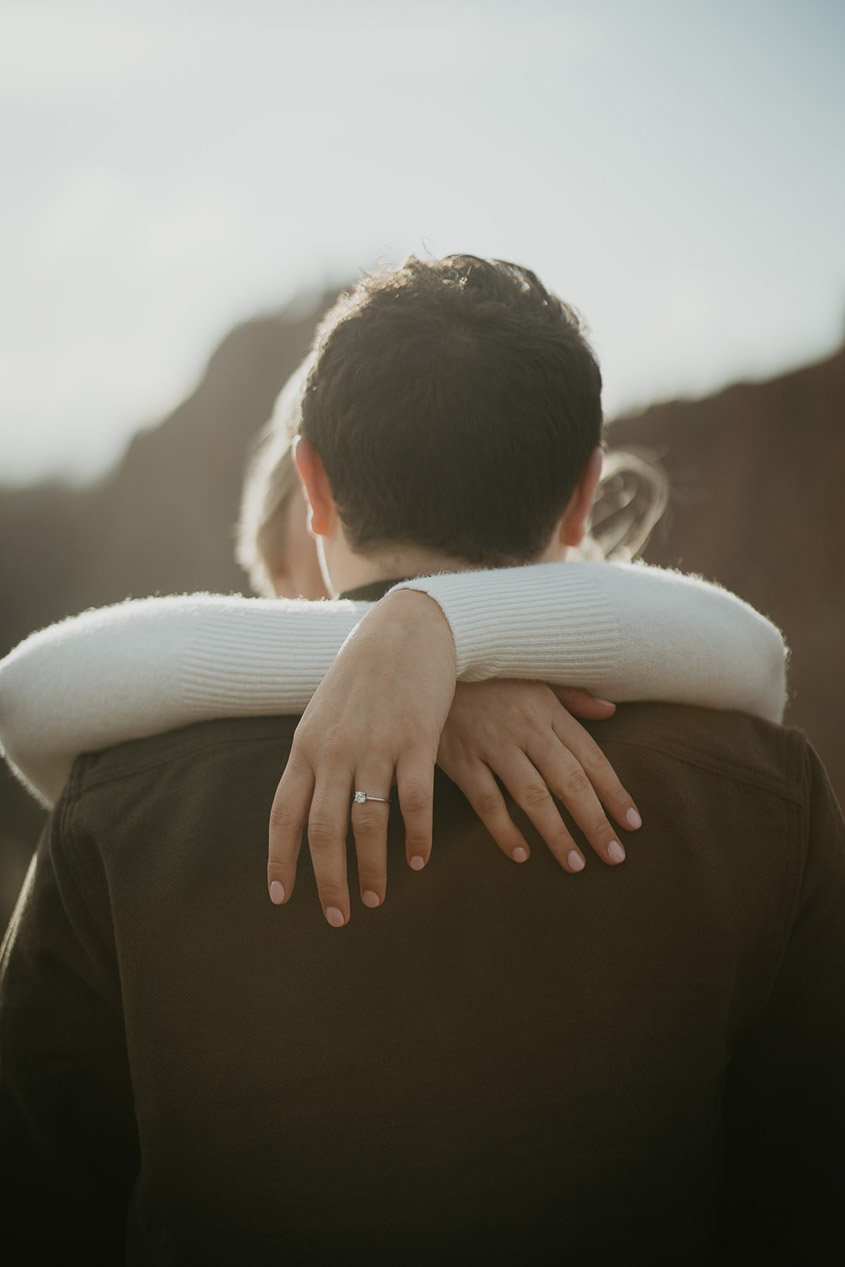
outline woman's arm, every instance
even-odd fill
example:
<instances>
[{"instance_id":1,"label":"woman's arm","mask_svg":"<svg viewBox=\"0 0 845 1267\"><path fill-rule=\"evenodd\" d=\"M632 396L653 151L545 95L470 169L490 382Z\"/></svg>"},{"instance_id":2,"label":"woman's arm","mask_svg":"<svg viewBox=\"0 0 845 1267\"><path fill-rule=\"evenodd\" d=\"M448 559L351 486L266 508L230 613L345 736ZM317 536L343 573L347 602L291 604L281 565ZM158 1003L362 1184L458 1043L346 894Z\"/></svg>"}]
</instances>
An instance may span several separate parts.
<instances>
[{"instance_id":1,"label":"woman's arm","mask_svg":"<svg viewBox=\"0 0 845 1267\"><path fill-rule=\"evenodd\" d=\"M0 743L11 766L45 804L56 802L78 754L217 717L300 713L345 639L372 604L344 602L313 603L200 594L136 600L82 613L29 636L0 663Z\"/></svg>"},{"instance_id":2,"label":"woman's arm","mask_svg":"<svg viewBox=\"0 0 845 1267\"><path fill-rule=\"evenodd\" d=\"M786 699L787 650L781 634L770 621L732 593L697 577L635 563L568 562L543 564L507 570L449 574L415 579L395 588L419 590L437 599L447 618L455 640L458 681L475 681L490 677L526 678L578 687L617 702L639 700L662 701L741 711L778 723L782 720Z\"/></svg>"},{"instance_id":3,"label":"woman's arm","mask_svg":"<svg viewBox=\"0 0 845 1267\"><path fill-rule=\"evenodd\" d=\"M302 712L345 639L371 605L340 600L316 603L197 595L140 600L82 614L30 636L0 663L0 740L10 764L48 804L57 798L77 754L216 717ZM739 709L779 721L785 697L785 644L772 624L730 593L696 579L638 565L566 563L438 576L408 583L437 599L454 633L459 680L472 681L490 677L525 677L584 688L614 700L653 699Z\"/></svg>"}]
</instances>

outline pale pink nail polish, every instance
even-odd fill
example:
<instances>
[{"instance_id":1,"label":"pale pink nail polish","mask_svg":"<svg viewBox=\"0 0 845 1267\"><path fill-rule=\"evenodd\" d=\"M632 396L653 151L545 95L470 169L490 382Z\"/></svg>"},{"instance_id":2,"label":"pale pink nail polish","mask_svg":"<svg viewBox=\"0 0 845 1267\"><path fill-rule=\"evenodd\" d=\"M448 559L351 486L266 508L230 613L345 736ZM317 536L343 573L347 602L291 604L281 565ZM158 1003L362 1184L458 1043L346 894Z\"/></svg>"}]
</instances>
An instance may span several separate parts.
<instances>
[{"instance_id":1,"label":"pale pink nail polish","mask_svg":"<svg viewBox=\"0 0 845 1267\"><path fill-rule=\"evenodd\" d=\"M640 815L635 809L631 808L626 812L626 820L629 826L632 830L636 830L642 826L642 820Z\"/></svg>"},{"instance_id":2,"label":"pale pink nail polish","mask_svg":"<svg viewBox=\"0 0 845 1267\"><path fill-rule=\"evenodd\" d=\"M609 860L614 863L619 863L625 859L625 852L622 846L618 842L613 841L608 848L607 855Z\"/></svg>"},{"instance_id":3,"label":"pale pink nail polish","mask_svg":"<svg viewBox=\"0 0 845 1267\"><path fill-rule=\"evenodd\" d=\"M362 895L362 900L365 905L371 908L379 907L380 903L380 899L378 894L371 890L365 890Z\"/></svg>"},{"instance_id":4,"label":"pale pink nail polish","mask_svg":"<svg viewBox=\"0 0 845 1267\"><path fill-rule=\"evenodd\" d=\"M409 861L409 865L416 871L422 870L425 865L425 860L422 856L414 855Z\"/></svg>"},{"instance_id":5,"label":"pale pink nail polish","mask_svg":"<svg viewBox=\"0 0 845 1267\"><path fill-rule=\"evenodd\" d=\"M511 856L514 861L518 863L523 863L528 859L529 855L526 849L522 846L518 846L513 851Z\"/></svg>"},{"instance_id":6,"label":"pale pink nail polish","mask_svg":"<svg viewBox=\"0 0 845 1267\"><path fill-rule=\"evenodd\" d=\"M273 903L278 905L284 902L285 892L283 885L278 881L273 881L270 886L269 891L270 898Z\"/></svg>"},{"instance_id":7,"label":"pale pink nail polish","mask_svg":"<svg viewBox=\"0 0 845 1267\"><path fill-rule=\"evenodd\" d=\"M585 861L581 854L574 850L569 853L567 860L569 867L574 871L579 871L583 869L585 865Z\"/></svg>"},{"instance_id":8,"label":"pale pink nail polish","mask_svg":"<svg viewBox=\"0 0 845 1267\"><path fill-rule=\"evenodd\" d=\"M328 907L325 911L326 918L332 927L339 927L344 925L345 921L343 913L340 909L333 907Z\"/></svg>"}]
</instances>

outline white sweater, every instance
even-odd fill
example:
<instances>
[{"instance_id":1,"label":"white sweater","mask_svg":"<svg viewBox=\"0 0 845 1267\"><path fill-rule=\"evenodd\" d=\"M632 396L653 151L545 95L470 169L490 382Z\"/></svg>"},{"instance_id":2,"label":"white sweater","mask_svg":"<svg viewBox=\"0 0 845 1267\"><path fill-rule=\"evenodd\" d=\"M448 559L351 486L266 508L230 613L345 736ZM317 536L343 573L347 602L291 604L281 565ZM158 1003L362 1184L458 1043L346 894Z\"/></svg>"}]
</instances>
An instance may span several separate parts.
<instances>
[{"instance_id":1,"label":"white sweater","mask_svg":"<svg viewBox=\"0 0 845 1267\"><path fill-rule=\"evenodd\" d=\"M372 604L341 599L316 603L197 594L136 600L75 616L30 636L0 663L0 743L13 770L48 805L57 800L77 754L212 718L302 712L343 642ZM645 699L740 710L777 722L784 711L786 646L775 626L731 593L698 579L637 564L569 562L419 578L404 586L429 593L441 605L454 634L459 680L470 681L493 677L527 678L580 687L617 702Z\"/></svg>"}]
</instances>

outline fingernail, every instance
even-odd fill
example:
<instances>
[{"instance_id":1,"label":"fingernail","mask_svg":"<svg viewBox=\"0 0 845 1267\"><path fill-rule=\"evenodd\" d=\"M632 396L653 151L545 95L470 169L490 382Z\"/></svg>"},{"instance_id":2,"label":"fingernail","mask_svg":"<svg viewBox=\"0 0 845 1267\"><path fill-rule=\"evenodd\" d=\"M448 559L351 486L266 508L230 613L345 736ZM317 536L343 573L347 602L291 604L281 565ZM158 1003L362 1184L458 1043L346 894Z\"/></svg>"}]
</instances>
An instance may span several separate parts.
<instances>
[{"instance_id":1,"label":"fingernail","mask_svg":"<svg viewBox=\"0 0 845 1267\"><path fill-rule=\"evenodd\" d=\"M344 926L345 920L343 913L340 909L333 907L328 907L325 911L325 915L328 922L334 927Z\"/></svg>"},{"instance_id":2,"label":"fingernail","mask_svg":"<svg viewBox=\"0 0 845 1267\"><path fill-rule=\"evenodd\" d=\"M514 861L518 863L523 863L528 859L529 855L527 850L523 846L518 846L513 851L511 856Z\"/></svg>"},{"instance_id":3,"label":"fingernail","mask_svg":"<svg viewBox=\"0 0 845 1267\"><path fill-rule=\"evenodd\" d=\"M623 848L617 841L613 841L608 848L607 852L607 856L610 861L614 863L621 863L625 858L625 852Z\"/></svg>"},{"instance_id":4,"label":"fingernail","mask_svg":"<svg viewBox=\"0 0 845 1267\"><path fill-rule=\"evenodd\" d=\"M578 872L583 869L585 865L585 860L579 852L572 850L567 857L567 862L571 870Z\"/></svg>"},{"instance_id":5,"label":"fingernail","mask_svg":"<svg viewBox=\"0 0 845 1267\"><path fill-rule=\"evenodd\" d=\"M635 808L630 808L626 814L626 821L632 830L636 830L642 826L642 820L640 815Z\"/></svg>"},{"instance_id":6,"label":"fingernail","mask_svg":"<svg viewBox=\"0 0 845 1267\"><path fill-rule=\"evenodd\" d=\"M425 860L422 856L414 855L409 861L409 865L416 871L420 871L425 865Z\"/></svg>"},{"instance_id":7,"label":"fingernail","mask_svg":"<svg viewBox=\"0 0 845 1267\"><path fill-rule=\"evenodd\" d=\"M370 890L365 890L362 895L362 900L365 905L371 908L374 908L380 905L380 899L378 894L374 891Z\"/></svg>"},{"instance_id":8,"label":"fingernail","mask_svg":"<svg viewBox=\"0 0 845 1267\"><path fill-rule=\"evenodd\" d=\"M615 708L615 704L611 701L599 697L595 697L595 702L608 707Z\"/></svg>"},{"instance_id":9,"label":"fingernail","mask_svg":"<svg viewBox=\"0 0 845 1267\"><path fill-rule=\"evenodd\" d=\"M284 903L285 893L283 885L278 881L273 881L270 886L269 891L270 898L273 903L278 905Z\"/></svg>"}]
</instances>

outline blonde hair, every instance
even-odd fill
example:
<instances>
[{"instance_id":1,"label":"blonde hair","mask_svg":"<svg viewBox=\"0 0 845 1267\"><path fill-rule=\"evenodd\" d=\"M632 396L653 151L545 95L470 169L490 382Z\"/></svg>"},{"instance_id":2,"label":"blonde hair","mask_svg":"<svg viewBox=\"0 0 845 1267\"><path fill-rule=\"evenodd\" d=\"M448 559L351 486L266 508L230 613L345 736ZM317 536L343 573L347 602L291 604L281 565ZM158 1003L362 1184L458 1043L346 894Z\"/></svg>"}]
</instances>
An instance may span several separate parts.
<instances>
[{"instance_id":1,"label":"blonde hair","mask_svg":"<svg viewBox=\"0 0 845 1267\"><path fill-rule=\"evenodd\" d=\"M247 573L255 592L273 597L274 591L270 568L271 560L283 557L285 548L287 513L291 498L298 491L298 479L292 457L292 443L299 427L302 393L309 366L307 358L289 378L276 401L272 417L257 437L247 469L236 531L236 559Z\"/></svg>"},{"instance_id":2,"label":"blonde hair","mask_svg":"<svg viewBox=\"0 0 845 1267\"><path fill-rule=\"evenodd\" d=\"M604 465L590 517L588 532L582 544L572 552L572 557L589 560L607 560L628 561L637 557L644 549L655 526L662 516L668 503L669 487L666 474L654 455L646 451L616 449L605 453Z\"/></svg>"}]
</instances>

